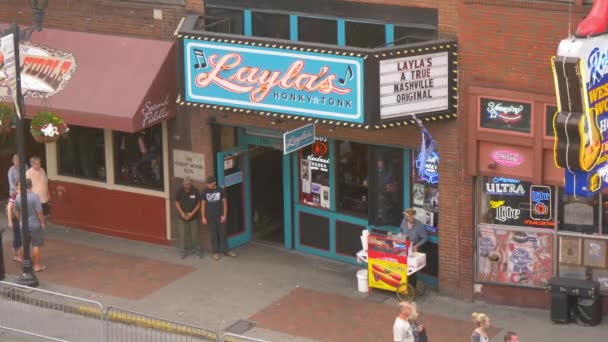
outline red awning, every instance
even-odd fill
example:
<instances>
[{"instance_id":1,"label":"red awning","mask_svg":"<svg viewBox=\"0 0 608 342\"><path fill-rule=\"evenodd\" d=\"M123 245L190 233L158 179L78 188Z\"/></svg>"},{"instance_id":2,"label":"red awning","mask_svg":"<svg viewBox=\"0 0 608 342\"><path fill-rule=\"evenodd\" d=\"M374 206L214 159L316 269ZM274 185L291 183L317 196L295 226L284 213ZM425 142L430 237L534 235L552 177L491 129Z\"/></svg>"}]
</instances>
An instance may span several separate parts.
<instances>
[{"instance_id":1,"label":"red awning","mask_svg":"<svg viewBox=\"0 0 608 342\"><path fill-rule=\"evenodd\" d=\"M175 70L177 51L173 42L141 39L127 37L84 33L50 29L45 29L41 32L34 32L30 43L21 46L22 76L23 87L35 90L25 91L26 117L31 117L45 107L58 113L68 124L109 129L128 132L135 132L158 123L176 115L176 74ZM0 96L7 93L2 91L4 74L0 72ZM44 101L36 89L42 90L50 94ZM3 96L3 102L11 99Z\"/></svg>"}]
</instances>

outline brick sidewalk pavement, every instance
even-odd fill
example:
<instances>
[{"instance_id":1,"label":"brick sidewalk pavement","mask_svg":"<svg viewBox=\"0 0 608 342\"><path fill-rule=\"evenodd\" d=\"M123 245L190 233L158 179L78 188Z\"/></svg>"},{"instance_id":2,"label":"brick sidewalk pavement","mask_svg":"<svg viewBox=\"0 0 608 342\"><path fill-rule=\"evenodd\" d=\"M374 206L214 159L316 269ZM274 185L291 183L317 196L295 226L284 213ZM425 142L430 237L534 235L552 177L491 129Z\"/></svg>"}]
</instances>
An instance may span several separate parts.
<instances>
[{"instance_id":1,"label":"brick sidewalk pavement","mask_svg":"<svg viewBox=\"0 0 608 342\"><path fill-rule=\"evenodd\" d=\"M326 342L343 342L358 341L363 342L392 341L392 325L399 309L390 305L374 303L363 299L352 299L340 295L324 293L301 288L292 291L288 295L252 316L250 320L255 321L259 327ZM430 341L468 341L474 325L469 321L465 321L424 313L424 308L420 308L420 322L428 328L428 336ZM494 337L501 329L492 327L490 331L490 338Z\"/></svg>"}]
</instances>

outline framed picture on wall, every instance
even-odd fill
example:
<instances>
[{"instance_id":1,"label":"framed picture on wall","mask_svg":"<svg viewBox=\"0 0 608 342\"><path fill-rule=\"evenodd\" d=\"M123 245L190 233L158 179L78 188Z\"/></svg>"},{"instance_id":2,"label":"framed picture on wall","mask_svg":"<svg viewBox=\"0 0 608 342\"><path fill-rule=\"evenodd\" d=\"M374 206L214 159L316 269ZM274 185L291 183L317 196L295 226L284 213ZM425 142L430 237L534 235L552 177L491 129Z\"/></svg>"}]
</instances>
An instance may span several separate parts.
<instances>
[{"instance_id":1,"label":"framed picture on wall","mask_svg":"<svg viewBox=\"0 0 608 342\"><path fill-rule=\"evenodd\" d=\"M580 265L581 263L581 239L577 237L569 237L561 236L559 240L559 264Z\"/></svg>"},{"instance_id":2,"label":"framed picture on wall","mask_svg":"<svg viewBox=\"0 0 608 342\"><path fill-rule=\"evenodd\" d=\"M425 188L424 184L417 183L413 183L413 205L421 207L424 206L425 196Z\"/></svg>"},{"instance_id":3,"label":"framed picture on wall","mask_svg":"<svg viewBox=\"0 0 608 342\"><path fill-rule=\"evenodd\" d=\"M583 261L585 266L601 268L606 268L606 240L585 239L583 243L583 247L584 255Z\"/></svg>"}]
</instances>

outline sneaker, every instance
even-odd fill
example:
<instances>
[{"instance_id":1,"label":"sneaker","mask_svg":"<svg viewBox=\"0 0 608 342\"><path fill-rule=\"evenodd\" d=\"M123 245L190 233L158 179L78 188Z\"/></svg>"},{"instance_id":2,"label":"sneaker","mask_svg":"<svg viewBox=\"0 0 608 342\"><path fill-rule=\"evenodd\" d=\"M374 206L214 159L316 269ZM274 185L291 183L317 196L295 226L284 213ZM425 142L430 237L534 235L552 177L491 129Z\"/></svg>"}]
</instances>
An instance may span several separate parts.
<instances>
[{"instance_id":1,"label":"sneaker","mask_svg":"<svg viewBox=\"0 0 608 342\"><path fill-rule=\"evenodd\" d=\"M213 259L216 261L217 261L221 258L220 257L218 253L214 253L213 255Z\"/></svg>"},{"instance_id":2,"label":"sneaker","mask_svg":"<svg viewBox=\"0 0 608 342\"><path fill-rule=\"evenodd\" d=\"M227 252L226 251L225 255L231 257L235 257L238 255L235 252L231 251Z\"/></svg>"}]
</instances>

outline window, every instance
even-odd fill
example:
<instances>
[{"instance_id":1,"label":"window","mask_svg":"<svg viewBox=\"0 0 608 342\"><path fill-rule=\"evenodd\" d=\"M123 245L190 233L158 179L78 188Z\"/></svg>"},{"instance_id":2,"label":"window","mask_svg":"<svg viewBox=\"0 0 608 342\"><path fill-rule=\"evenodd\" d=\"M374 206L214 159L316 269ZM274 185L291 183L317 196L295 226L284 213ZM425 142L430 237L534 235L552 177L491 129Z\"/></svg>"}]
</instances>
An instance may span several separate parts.
<instances>
[{"instance_id":1,"label":"window","mask_svg":"<svg viewBox=\"0 0 608 342\"><path fill-rule=\"evenodd\" d=\"M244 32L243 26L244 20L243 10L228 9L212 7L207 7L204 18L205 17L204 30L212 32L216 32L236 34L243 34Z\"/></svg>"},{"instance_id":2,"label":"window","mask_svg":"<svg viewBox=\"0 0 608 342\"><path fill-rule=\"evenodd\" d=\"M58 174L68 176L101 181L106 181L104 137L104 133L102 129L84 127L72 125L70 128L70 134L69 139L60 139L57 144L58 168Z\"/></svg>"},{"instance_id":3,"label":"window","mask_svg":"<svg viewBox=\"0 0 608 342\"><path fill-rule=\"evenodd\" d=\"M437 29L430 29L410 27L400 26L395 26L394 29L394 39L397 44L409 44L413 43L422 42L438 38Z\"/></svg>"},{"instance_id":4,"label":"window","mask_svg":"<svg viewBox=\"0 0 608 342\"><path fill-rule=\"evenodd\" d=\"M591 234L598 232L599 200L599 195L588 198L579 196L575 197L567 194L560 190L559 201L558 219L560 223L559 228L560 230Z\"/></svg>"},{"instance_id":5,"label":"window","mask_svg":"<svg viewBox=\"0 0 608 342\"><path fill-rule=\"evenodd\" d=\"M289 39L290 35L290 22L289 15L275 14L259 12L252 12L252 30L254 36L281 39Z\"/></svg>"},{"instance_id":6,"label":"window","mask_svg":"<svg viewBox=\"0 0 608 342\"><path fill-rule=\"evenodd\" d=\"M555 224L553 207L554 195L555 190L551 187L543 185L537 185L515 179L499 177L480 177L481 194L478 206L478 210L480 217L480 223L498 225L517 226L535 228L553 228Z\"/></svg>"},{"instance_id":7,"label":"window","mask_svg":"<svg viewBox=\"0 0 608 342\"><path fill-rule=\"evenodd\" d=\"M319 43L337 45L337 24L336 20L298 17L298 40L302 41Z\"/></svg>"},{"instance_id":8,"label":"window","mask_svg":"<svg viewBox=\"0 0 608 342\"><path fill-rule=\"evenodd\" d=\"M336 142L336 152L337 156L336 171L336 187L337 210L343 212L363 216L367 218L369 205L367 181L368 177L368 162L369 156L368 145L345 141L340 142Z\"/></svg>"},{"instance_id":9,"label":"window","mask_svg":"<svg viewBox=\"0 0 608 342\"><path fill-rule=\"evenodd\" d=\"M411 173L412 177L411 196L411 203L416 212L417 219L424 224L426 229L433 233L437 233L439 214L439 171L438 173L439 156L437 152L433 151L427 157L425 165L420 169L419 165L422 161L418 159L419 153L412 154L412 160L417 161L411 164L412 168Z\"/></svg>"},{"instance_id":10,"label":"window","mask_svg":"<svg viewBox=\"0 0 608 342\"><path fill-rule=\"evenodd\" d=\"M371 161L370 176L365 183L373 190L370 194L372 201L370 220L370 224L381 226L386 225L399 226L402 219L403 203L403 149L380 147L374 147L371 147Z\"/></svg>"},{"instance_id":11,"label":"window","mask_svg":"<svg viewBox=\"0 0 608 342\"><path fill-rule=\"evenodd\" d=\"M160 124L135 133L114 132L113 134L115 181L118 184L133 186L157 190L163 190L164 186L163 177L163 166L162 125Z\"/></svg>"},{"instance_id":12,"label":"window","mask_svg":"<svg viewBox=\"0 0 608 342\"><path fill-rule=\"evenodd\" d=\"M373 24L347 21L345 26L346 32L346 45L350 46L368 48L373 48L383 46L385 45L386 38L385 33L385 25Z\"/></svg>"},{"instance_id":13,"label":"window","mask_svg":"<svg viewBox=\"0 0 608 342\"><path fill-rule=\"evenodd\" d=\"M329 200L330 196L329 177L330 158L327 139L322 137L316 137L315 143L300 150L300 197L301 203L322 208L329 209L330 205Z\"/></svg>"}]
</instances>

